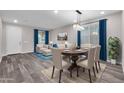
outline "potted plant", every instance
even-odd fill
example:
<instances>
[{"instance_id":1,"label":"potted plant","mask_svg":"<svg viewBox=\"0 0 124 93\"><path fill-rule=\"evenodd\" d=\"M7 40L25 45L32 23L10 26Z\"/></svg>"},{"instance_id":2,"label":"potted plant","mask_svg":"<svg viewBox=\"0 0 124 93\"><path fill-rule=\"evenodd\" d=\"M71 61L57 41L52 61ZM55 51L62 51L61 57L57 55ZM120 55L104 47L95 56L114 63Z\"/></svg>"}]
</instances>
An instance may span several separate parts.
<instances>
[{"instance_id":1,"label":"potted plant","mask_svg":"<svg viewBox=\"0 0 124 93\"><path fill-rule=\"evenodd\" d=\"M112 64L116 64L116 60L118 59L120 52L119 54L120 46L120 39L117 37L109 37L108 42L109 54L109 58Z\"/></svg>"}]
</instances>

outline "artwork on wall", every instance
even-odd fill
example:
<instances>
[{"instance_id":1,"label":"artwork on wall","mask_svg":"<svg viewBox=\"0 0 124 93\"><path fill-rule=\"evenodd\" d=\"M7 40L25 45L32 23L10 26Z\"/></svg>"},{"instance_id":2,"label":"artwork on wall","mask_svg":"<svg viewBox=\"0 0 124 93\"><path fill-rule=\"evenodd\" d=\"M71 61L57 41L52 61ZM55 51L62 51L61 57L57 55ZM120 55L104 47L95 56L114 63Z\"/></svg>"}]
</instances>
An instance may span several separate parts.
<instances>
[{"instance_id":1,"label":"artwork on wall","mask_svg":"<svg viewBox=\"0 0 124 93\"><path fill-rule=\"evenodd\" d=\"M62 41L67 41L68 38L67 33L59 33L57 36L57 40Z\"/></svg>"}]
</instances>

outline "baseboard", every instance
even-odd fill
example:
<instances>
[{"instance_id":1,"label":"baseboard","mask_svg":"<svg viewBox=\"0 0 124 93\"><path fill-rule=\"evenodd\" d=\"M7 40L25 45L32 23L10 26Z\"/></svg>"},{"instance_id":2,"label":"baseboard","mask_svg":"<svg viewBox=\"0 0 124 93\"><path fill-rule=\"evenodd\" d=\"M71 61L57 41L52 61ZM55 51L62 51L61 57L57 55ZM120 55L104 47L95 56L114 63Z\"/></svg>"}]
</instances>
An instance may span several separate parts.
<instances>
[{"instance_id":1,"label":"baseboard","mask_svg":"<svg viewBox=\"0 0 124 93\"><path fill-rule=\"evenodd\" d=\"M26 53L32 53L34 51L25 51L23 52L19 52L23 54ZM10 55L12 54L4 54L1 56L5 56ZM18 54L18 53L17 52L17 54Z\"/></svg>"},{"instance_id":2,"label":"baseboard","mask_svg":"<svg viewBox=\"0 0 124 93\"><path fill-rule=\"evenodd\" d=\"M116 65L122 65L122 62L118 62L117 60ZM110 60L106 60L108 61L106 62L111 64L111 61Z\"/></svg>"},{"instance_id":3,"label":"baseboard","mask_svg":"<svg viewBox=\"0 0 124 93\"><path fill-rule=\"evenodd\" d=\"M25 52L20 52L23 53L31 53L35 51L23 51Z\"/></svg>"}]
</instances>

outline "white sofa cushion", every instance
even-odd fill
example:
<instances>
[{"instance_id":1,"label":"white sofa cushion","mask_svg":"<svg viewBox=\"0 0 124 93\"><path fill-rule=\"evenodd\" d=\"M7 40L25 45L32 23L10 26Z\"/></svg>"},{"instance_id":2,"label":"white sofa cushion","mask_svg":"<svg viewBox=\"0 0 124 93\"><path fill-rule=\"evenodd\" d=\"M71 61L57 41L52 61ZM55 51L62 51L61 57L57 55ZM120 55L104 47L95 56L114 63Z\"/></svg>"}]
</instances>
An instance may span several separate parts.
<instances>
[{"instance_id":1,"label":"white sofa cushion","mask_svg":"<svg viewBox=\"0 0 124 93\"><path fill-rule=\"evenodd\" d=\"M43 44L37 44L37 47L42 48L43 48Z\"/></svg>"},{"instance_id":2,"label":"white sofa cushion","mask_svg":"<svg viewBox=\"0 0 124 93\"><path fill-rule=\"evenodd\" d=\"M49 46L50 45L47 45L43 44L43 48L47 48L48 50Z\"/></svg>"}]
</instances>

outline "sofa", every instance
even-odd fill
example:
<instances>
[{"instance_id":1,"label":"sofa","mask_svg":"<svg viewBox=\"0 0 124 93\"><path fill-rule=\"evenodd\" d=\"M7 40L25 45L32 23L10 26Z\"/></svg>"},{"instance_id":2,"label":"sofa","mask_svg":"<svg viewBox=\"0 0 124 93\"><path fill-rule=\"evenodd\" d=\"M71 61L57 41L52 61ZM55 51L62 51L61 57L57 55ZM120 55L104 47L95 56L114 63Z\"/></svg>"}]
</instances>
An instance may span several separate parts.
<instances>
[{"instance_id":1,"label":"sofa","mask_svg":"<svg viewBox=\"0 0 124 93\"><path fill-rule=\"evenodd\" d=\"M48 45L44 44L37 44L36 49L37 54L38 53L42 53L44 56L48 56L52 55L52 53L51 48L56 47L54 48L67 49L72 49L76 48L76 44L74 43L67 43L65 46L65 43L59 43L57 44Z\"/></svg>"},{"instance_id":2,"label":"sofa","mask_svg":"<svg viewBox=\"0 0 124 93\"><path fill-rule=\"evenodd\" d=\"M51 50L49 45L43 44L37 44L36 49L37 54L38 53L42 53L43 55L48 56L52 55Z\"/></svg>"}]
</instances>

